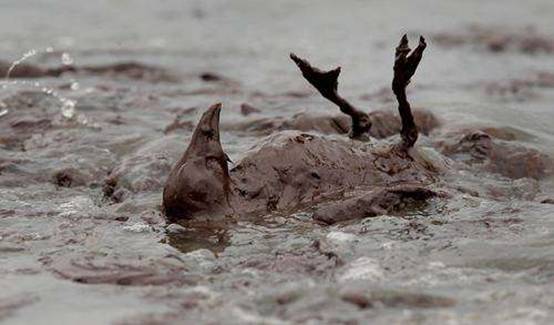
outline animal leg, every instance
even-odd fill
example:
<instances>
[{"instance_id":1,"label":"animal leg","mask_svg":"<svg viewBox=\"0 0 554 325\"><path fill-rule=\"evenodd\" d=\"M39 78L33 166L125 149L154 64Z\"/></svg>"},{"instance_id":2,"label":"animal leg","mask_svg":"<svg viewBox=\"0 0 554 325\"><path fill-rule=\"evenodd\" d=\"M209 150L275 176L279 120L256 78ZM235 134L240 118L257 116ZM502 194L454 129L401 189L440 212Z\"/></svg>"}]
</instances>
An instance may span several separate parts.
<instances>
[{"instance_id":1,"label":"animal leg","mask_svg":"<svg viewBox=\"0 0 554 325\"><path fill-rule=\"evenodd\" d=\"M290 57L296 64L301 71L305 79L313 86L317 89L322 96L337 105L341 111L351 117L351 125L350 138L360 140L366 140L368 137L368 133L371 127L371 120L367 114L359 110L338 94L338 79L341 69L340 67L327 71L323 71L311 65L307 60L300 58L291 52Z\"/></svg>"},{"instance_id":2,"label":"animal leg","mask_svg":"<svg viewBox=\"0 0 554 325\"><path fill-rule=\"evenodd\" d=\"M394 76L392 83L392 89L398 101L398 107L402 125L401 131L402 143L402 148L407 149L413 147L418 137L418 130L415 124L410 105L406 96L406 88L415 72L422 58L423 52L427 45L423 36L420 37L419 44L415 50L411 52L408 43L407 35L404 35L395 51Z\"/></svg>"}]
</instances>

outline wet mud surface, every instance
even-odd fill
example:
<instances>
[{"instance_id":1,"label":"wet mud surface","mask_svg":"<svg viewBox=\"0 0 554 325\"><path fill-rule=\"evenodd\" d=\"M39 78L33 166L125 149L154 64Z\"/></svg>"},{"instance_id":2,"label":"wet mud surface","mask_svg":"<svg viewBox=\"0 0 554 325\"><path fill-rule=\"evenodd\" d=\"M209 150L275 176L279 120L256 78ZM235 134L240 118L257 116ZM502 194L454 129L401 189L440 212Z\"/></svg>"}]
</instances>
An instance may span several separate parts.
<instances>
[{"instance_id":1,"label":"wet mud surface","mask_svg":"<svg viewBox=\"0 0 554 325\"><path fill-rule=\"evenodd\" d=\"M90 4L90 14L79 14L79 4L33 2L32 6L11 2L3 17L2 73L27 50L54 47L52 51L39 51L2 83L0 109L0 321L11 325L35 322L102 324L155 324L178 323L273 324L391 324L550 324L554 319L554 227L552 77L554 72L552 6L547 0L527 4L509 0L497 11L499 4L431 2L427 4L397 3L325 2L318 6L285 1L260 7L246 1L209 3L169 1L162 6L140 1L132 5L135 15L131 20L121 18L121 10L131 10L128 3L97 2ZM251 154L263 146L273 148L289 137L311 137L312 141L333 141L339 150L376 151L398 143L400 124L391 85L394 48L403 32L428 35L429 46L408 93L421 134L412 153L425 168L425 191L400 181L401 190L357 188L335 196L287 213L285 194L282 208L255 216L199 219L180 225L167 223L161 213L162 191L169 172L187 146L200 116L212 103L223 102L220 128L222 145L238 175L249 159L267 159ZM341 94L369 114L373 124L370 143L348 140L350 121L305 82L287 56L292 50L327 69L341 64ZM51 22L61 8L67 9L68 31ZM384 170L391 166L384 150L382 158L375 160L374 168ZM400 204L390 205L391 195L405 195ZM430 19L417 19L424 8ZM375 173L369 169L347 177ZM376 202L380 209L363 210Z\"/></svg>"}]
</instances>

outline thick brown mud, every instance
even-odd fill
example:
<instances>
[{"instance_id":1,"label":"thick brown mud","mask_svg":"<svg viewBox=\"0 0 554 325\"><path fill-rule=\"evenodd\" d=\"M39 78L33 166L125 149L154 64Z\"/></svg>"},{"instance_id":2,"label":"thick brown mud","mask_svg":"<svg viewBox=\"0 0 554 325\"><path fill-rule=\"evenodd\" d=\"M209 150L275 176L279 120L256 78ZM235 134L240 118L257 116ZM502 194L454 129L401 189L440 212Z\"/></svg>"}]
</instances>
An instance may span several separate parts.
<instances>
[{"instance_id":1,"label":"thick brown mud","mask_svg":"<svg viewBox=\"0 0 554 325\"><path fill-rule=\"evenodd\" d=\"M86 12L80 2L10 1L0 14L2 43L0 74L31 48L38 51L1 83L0 110L0 321L7 323L162 324L170 323L279 324L311 323L316 324L414 324L551 324L554 301L554 227L552 81L554 59L552 55L553 7L550 2L391 2L325 1L317 4L282 1L259 6L247 1L186 2L87 2ZM420 134L412 156L425 170L425 186L407 184L404 177L393 187L358 188L318 198L317 206L307 199L289 209L298 197L286 196L269 211L241 217L201 218L180 225L167 223L161 212L163 188L171 169L186 148L201 114L213 103L222 102L221 141L235 174L247 171L246 194L268 202L276 193L258 191L262 180L246 167L247 160L269 159L288 138L311 136L312 145L329 141L346 156L366 157L362 150L381 153L367 171L361 170L347 177L392 173L406 165L391 163L389 148L400 141L400 121L391 87L394 48L405 31L412 41L419 34L428 35L428 50L407 93ZM350 120L303 80L287 55L292 51L327 70L341 65L340 95L371 116L371 141L349 145ZM318 180L307 171L301 171L302 184ZM283 164L265 172L283 174L287 167ZM289 143L292 152L306 144Z\"/></svg>"}]
</instances>

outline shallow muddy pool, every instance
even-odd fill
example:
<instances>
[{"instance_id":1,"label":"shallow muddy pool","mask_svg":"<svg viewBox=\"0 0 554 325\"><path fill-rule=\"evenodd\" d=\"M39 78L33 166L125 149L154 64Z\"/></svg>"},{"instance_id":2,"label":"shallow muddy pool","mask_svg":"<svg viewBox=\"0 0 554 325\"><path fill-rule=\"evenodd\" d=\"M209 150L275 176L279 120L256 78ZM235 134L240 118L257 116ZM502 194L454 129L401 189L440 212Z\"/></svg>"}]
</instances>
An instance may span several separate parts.
<instances>
[{"instance_id":1,"label":"shallow muddy pool","mask_svg":"<svg viewBox=\"0 0 554 325\"><path fill-rule=\"evenodd\" d=\"M23 62L41 67L42 78L17 78L17 69L1 82L0 103L0 321L9 324L165 324L169 323L250 324L552 324L554 320L554 195L551 159L554 155L554 3L550 1L285 1L165 1L119 0L86 1L4 0L0 12L0 70L6 73L11 63L28 56ZM434 113L441 125L419 139L417 149L446 171L440 181L456 191L399 215L384 215L327 226L314 222L309 212L272 214L261 218L183 227L167 225L161 213L162 187L171 168L186 147L200 115L211 103L222 102L221 124L223 148L235 163L269 133L294 126L295 115L328 116L339 112L307 84L287 55L292 51L325 68L341 65L340 90L356 105L369 111L397 111L390 89L395 46L404 32L414 41L422 33L430 45L408 92L413 107ZM440 137L464 129L485 132L507 148L525 148L525 154L514 154L495 169L467 165L463 155L438 153L449 144ZM510 166L529 166L530 173L516 176ZM256 110L244 109L245 102Z\"/></svg>"}]
</instances>

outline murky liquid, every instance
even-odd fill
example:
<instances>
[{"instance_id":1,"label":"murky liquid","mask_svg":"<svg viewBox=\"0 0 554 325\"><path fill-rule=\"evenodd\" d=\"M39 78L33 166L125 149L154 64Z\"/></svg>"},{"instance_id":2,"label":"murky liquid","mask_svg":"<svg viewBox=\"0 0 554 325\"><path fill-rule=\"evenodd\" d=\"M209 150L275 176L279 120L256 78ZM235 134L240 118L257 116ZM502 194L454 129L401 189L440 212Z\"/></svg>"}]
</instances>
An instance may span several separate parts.
<instances>
[{"instance_id":1,"label":"murky liquid","mask_svg":"<svg viewBox=\"0 0 554 325\"><path fill-rule=\"evenodd\" d=\"M297 112L334 113L337 109L318 96L301 77L287 56L291 50L322 67L341 65L340 92L361 108L395 110L395 104L370 95L390 86L394 48L405 31L413 41L419 33L428 36L429 47L408 94L414 107L424 107L439 116L445 130L463 127L506 127L518 135L515 141L554 156L554 91L547 87L531 87L524 92L487 94L487 85L534 77L539 72L554 72L553 53L492 52L471 44L449 48L434 43L432 36L440 32L465 33L472 24L517 32L529 26L554 39L554 4L550 1L379 1L258 2L252 1L4 1L0 15L2 59L13 63L31 49L46 49L24 61L44 66L91 65L136 61L164 67L179 77L181 81L156 83L114 74L65 74L60 77L7 82L0 99L0 320L12 324L44 323L117 324L172 323L319 323L490 324L551 324L554 320L554 206L523 198L522 192L553 197L552 180L512 180L490 175L480 183L468 176L466 187L479 191L491 188L514 194L514 200L498 200L462 195L424 207L415 207L411 216L380 216L328 227L316 225L308 214L272 216L262 220L238 220L216 227L166 228L160 210L162 185L170 168L186 146L199 115L210 104L222 101L222 146L235 162L262 137L230 127L247 119L294 116ZM119 182L112 197L105 197L107 175L119 175ZM208 71L228 78L227 82L206 82L197 76ZM263 112L246 117L240 115L240 104L247 102ZM181 126L167 132L176 117Z\"/></svg>"}]
</instances>

